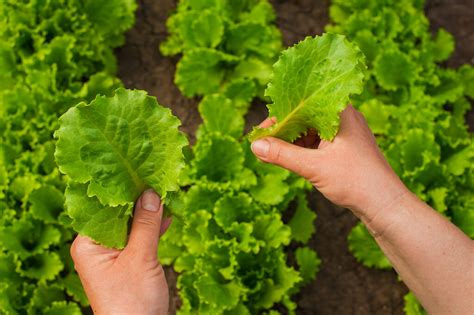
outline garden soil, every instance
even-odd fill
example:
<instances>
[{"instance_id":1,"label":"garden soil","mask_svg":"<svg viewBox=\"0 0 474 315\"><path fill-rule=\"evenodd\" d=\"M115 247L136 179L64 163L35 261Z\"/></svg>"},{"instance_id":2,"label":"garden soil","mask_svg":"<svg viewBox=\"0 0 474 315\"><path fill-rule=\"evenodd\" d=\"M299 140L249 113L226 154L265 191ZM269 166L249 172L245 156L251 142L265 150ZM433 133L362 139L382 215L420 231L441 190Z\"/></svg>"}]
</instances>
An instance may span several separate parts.
<instances>
[{"instance_id":1,"label":"garden soil","mask_svg":"<svg viewBox=\"0 0 474 315\"><path fill-rule=\"evenodd\" d=\"M309 195L311 208L317 213L316 233L309 245L316 250L322 261L321 268L316 280L305 288L295 297L298 305L297 314L403 314L403 296L408 290L398 279L394 271L383 271L366 268L359 264L348 251L347 236L357 220L349 211L333 205L315 191ZM188 99L182 96L173 81L177 59L161 56L158 46L167 36L165 22L176 6L176 0L140 0L135 27L127 33L125 45L117 50L119 66L119 75L126 87L146 90L150 94L156 96L160 104L170 107L183 122L182 130L190 136L191 142L194 142L194 133L201 122L197 109L198 99ZM434 31L439 27L444 27L456 37L457 46L454 55L446 64L451 67L474 62L474 35L472 24L474 17L474 6L471 0L436 0L427 2L426 10ZM319 0L272 0L277 13L277 23L283 34L284 45L289 46L309 35L321 34L328 21L328 9L329 1ZM266 108L262 102L256 101L252 106L247 118L247 128L263 120L266 114ZM170 287L170 313L174 314L179 304L176 288L176 275L168 268L166 272ZM474 116L472 109L467 118L472 131ZM292 249L290 245L290 257Z\"/></svg>"}]
</instances>

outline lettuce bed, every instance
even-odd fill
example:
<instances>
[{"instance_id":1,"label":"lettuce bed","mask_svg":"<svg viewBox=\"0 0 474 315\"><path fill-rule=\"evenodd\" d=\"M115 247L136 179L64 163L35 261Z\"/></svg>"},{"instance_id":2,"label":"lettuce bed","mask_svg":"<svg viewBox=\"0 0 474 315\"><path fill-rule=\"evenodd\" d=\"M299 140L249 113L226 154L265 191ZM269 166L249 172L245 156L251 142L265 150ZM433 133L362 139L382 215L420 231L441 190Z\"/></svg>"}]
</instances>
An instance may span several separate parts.
<instances>
[{"instance_id":1,"label":"lettuce bed","mask_svg":"<svg viewBox=\"0 0 474 315\"><path fill-rule=\"evenodd\" d=\"M163 263L172 264L180 274L178 284L182 301L181 313L244 313L294 311L297 305L289 298L313 279L321 261L306 244L313 237L315 216L306 199L307 184L281 169L257 164L243 139L244 117L254 97L263 98L264 87L271 78L271 68L282 48L280 33L274 23L276 15L268 1L244 1L240 2L180 0L177 12L168 23L169 38L165 42L160 30L161 53L180 57L175 82L184 95L201 97L199 111L203 121L196 134L197 142L187 155L186 168L179 181L183 191L172 204L177 219L163 240L160 252ZM74 221L63 212L65 180L55 167L53 133L59 126L58 117L79 102L91 102L97 94L111 96L122 83L115 77L116 65L113 49L123 44L123 32L133 24L135 1L0 1L0 313L79 314L88 303L69 257L68 249L73 236ZM362 94L353 101L365 115L389 161L410 188L472 236L473 203L472 140L464 121L465 114L471 107L473 69L469 64L456 70L439 67L454 50L454 42L450 34L442 30L432 37L423 10L423 1L333 1L330 12L332 22L327 28L356 42L366 56L369 77ZM386 268L391 266L360 224L349 236L349 248L364 265ZM409 315L423 312L412 295L407 295L405 310ZM305 29L292 17L291 29ZM123 234L113 246L125 244ZM335 129L333 125L325 136L332 137ZM154 19L150 11L140 19ZM290 203L295 213L284 212ZM139 75L141 79L148 70L146 65ZM304 299L298 296L299 306L303 309ZM189 30L200 29L198 36Z\"/></svg>"},{"instance_id":2,"label":"lettuce bed","mask_svg":"<svg viewBox=\"0 0 474 315\"><path fill-rule=\"evenodd\" d=\"M0 314L79 314L88 303L69 255L69 247L75 232L70 228L70 218L63 212L65 180L55 167L53 133L58 127L58 117L70 107L81 101L90 101L98 94L109 94L122 84L115 75L117 68L113 49L125 43L123 34L134 22L135 1L126 0L102 1L59 0L51 1L28 0L22 1L1 0L0 5L0 276Z\"/></svg>"}]
</instances>

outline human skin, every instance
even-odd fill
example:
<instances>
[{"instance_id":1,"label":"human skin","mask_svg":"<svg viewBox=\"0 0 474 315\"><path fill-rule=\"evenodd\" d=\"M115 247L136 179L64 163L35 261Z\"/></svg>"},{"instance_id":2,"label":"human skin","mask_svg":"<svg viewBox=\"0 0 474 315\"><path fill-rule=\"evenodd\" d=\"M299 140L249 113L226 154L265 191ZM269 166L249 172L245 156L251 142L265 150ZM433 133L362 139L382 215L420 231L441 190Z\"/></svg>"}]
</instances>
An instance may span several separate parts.
<instances>
[{"instance_id":1,"label":"human skin","mask_svg":"<svg viewBox=\"0 0 474 315\"><path fill-rule=\"evenodd\" d=\"M80 235L75 239L71 247L71 255L94 314L119 314L124 315L167 314L169 299L168 287L163 269L157 258L157 251L160 234L164 233L171 222L170 219L162 219L163 207L157 194L152 191L145 191L136 203L130 236L127 246L122 250L106 248L97 244L88 238Z\"/></svg>"},{"instance_id":2,"label":"human skin","mask_svg":"<svg viewBox=\"0 0 474 315\"><path fill-rule=\"evenodd\" d=\"M422 201L407 189L391 168L381 152L363 116L349 105L341 114L341 126L338 134L332 142L321 140L311 131L304 137L291 144L275 138L268 137L252 143L252 151L260 160L280 166L301 175L308 180L327 198L334 203L350 209L367 227L402 279L430 314L472 314L474 310L474 242L453 224ZM275 123L275 119L268 119L260 125L265 129Z\"/></svg>"},{"instance_id":3,"label":"human skin","mask_svg":"<svg viewBox=\"0 0 474 315\"><path fill-rule=\"evenodd\" d=\"M266 138L252 144L252 150L262 161L278 165L305 177L333 203L349 208L364 222L404 281L431 314L471 314L474 307L471 301L474 294L474 243L456 227L420 200L407 189L389 166L376 144L375 139L361 114L349 106L341 115L341 128L333 142L319 141L314 132L292 144L273 138ZM157 195L148 190L137 202L129 241L124 250L107 249L82 236L78 236L71 247L71 254L94 313L99 314L166 314L168 309L168 289L162 268L157 259L157 248L160 234L169 226L169 221L161 220L163 209ZM261 126L265 128L273 124L274 119L267 119Z\"/></svg>"}]
</instances>

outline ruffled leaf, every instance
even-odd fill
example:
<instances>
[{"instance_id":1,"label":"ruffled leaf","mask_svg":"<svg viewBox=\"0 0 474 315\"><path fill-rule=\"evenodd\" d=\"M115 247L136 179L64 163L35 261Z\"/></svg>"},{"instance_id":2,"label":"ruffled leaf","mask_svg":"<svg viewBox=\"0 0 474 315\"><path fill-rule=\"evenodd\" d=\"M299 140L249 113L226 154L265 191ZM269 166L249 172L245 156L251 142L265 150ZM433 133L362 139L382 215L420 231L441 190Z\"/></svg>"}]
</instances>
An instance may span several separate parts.
<instances>
[{"instance_id":1,"label":"ruffled leaf","mask_svg":"<svg viewBox=\"0 0 474 315\"><path fill-rule=\"evenodd\" d=\"M274 66L274 75L266 91L266 96L270 97L273 103L269 105L269 116L276 117L278 123L267 129L255 129L250 135L251 141L267 136L274 136L289 141L293 141L310 128L316 128L322 139L332 140L338 131L339 125L339 113L347 106L350 94L356 94L362 91L365 67L363 55L357 47L346 40L344 36L332 34L327 34L313 38L308 38L283 52L279 60Z\"/></svg>"},{"instance_id":2,"label":"ruffled leaf","mask_svg":"<svg viewBox=\"0 0 474 315\"><path fill-rule=\"evenodd\" d=\"M17 270L21 275L26 277L31 278L43 283L49 280L53 280L59 273L64 267L59 256L53 252L48 253L43 253L34 255L29 257L23 261L21 263Z\"/></svg>"},{"instance_id":3,"label":"ruffled leaf","mask_svg":"<svg viewBox=\"0 0 474 315\"><path fill-rule=\"evenodd\" d=\"M425 315L427 314L412 292L410 292L405 295L403 299L405 304L403 309L406 315Z\"/></svg>"},{"instance_id":4,"label":"ruffled leaf","mask_svg":"<svg viewBox=\"0 0 474 315\"><path fill-rule=\"evenodd\" d=\"M288 224L290 226L291 230L292 239L302 243L307 243L315 232L315 228L314 223L316 216L315 212L311 210L308 206L308 201L304 195L300 195L298 198L298 204L295 213L291 219Z\"/></svg>"},{"instance_id":5,"label":"ruffled leaf","mask_svg":"<svg viewBox=\"0 0 474 315\"><path fill-rule=\"evenodd\" d=\"M244 119L237 111L231 100L219 94L215 94L204 97L199 105L198 109L204 123L199 127L198 136L202 133L210 133L215 132L230 136L237 138L242 135L244 124Z\"/></svg>"},{"instance_id":6,"label":"ruffled leaf","mask_svg":"<svg viewBox=\"0 0 474 315\"><path fill-rule=\"evenodd\" d=\"M197 95L208 95L217 92L224 78L227 64L239 61L236 57L226 54L216 50L200 48L192 50L183 56L183 57L178 63L175 78L175 82L184 95L190 97Z\"/></svg>"},{"instance_id":7,"label":"ruffled leaf","mask_svg":"<svg viewBox=\"0 0 474 315\"><path fill-rule=\"evenodd\" d=\"M414 81L416 73L414 66L406 55L398 51L383 51L376 59L374 63L374 72L378 82L381 87L387 90L395 90L410 84Z\"/></svg>"},{"instance_id":8,"label":"ruffled leaf","mask_svg":"<svg viewBox=\"0 0 474 315\"><path fill-rule=\"evenodd\" d=\"M52 186L46 185L34 191L30 195L29 200L31 204L30 211L34 217L47 223L54 223L58 221L58 217L63 210L64 200L63 193L54 187Z\"/></svg>"},{"instance_id":9,"label":"ruffled leaf","mask_svg":"<svg viewBox=\"0 0 474 315\"><path fill-rule=\"evenodd\" d=\"M70 182L66 190L65 194L67 213L72 219L71 225L75 231L82 235L87 236L105 246L112 248L122 248L126 245L128 233L129 222L133 208L133 203L115 207L102 205L96 197L87 197L87 185L73 182Z\"/></svg>"},{"instance_id":10,"label":"ruffled leaf","mask_svg":"<svg viewBox=\"0 0 474 315\"><path fill-rule=\"evenodd\" d=\"M73 302L59 301L61 302L53 302L52 305L44 309L44 315L80 315L82 314L81 310L77 304Z\"/></svg>"},{"instance_id":11,"label":"ruffled leaf","mask_svg":"<svg viewBox=\"0 0 474 315\"><path fill-rule=\"evenodd\" d=\"M298 265L298 269L302 278L303 284L308 283L314 280L319 269L321 262L317 255L315 251L307 247L301 247L296 249L295 254L296 261Z\"/></svg>"},{"instance_id":12,"label":"ruffled leaf","mask_svg":"<svg viewBox=\"0 0 474 315\"><path fill-rule=\"evenodd\" d=\"M391 264L385 256L373 238L365 227L365 226L359 223L352 229L348 237L349 249L359 262L368 267L373 267L383 269L391 268Z\"/></svg>"},{"instance_id":13,"label":"ruffled leaf","mask_svg":"<svg viewBox=\"0 0 474 315\"><path fill-rule=\"evenodd\" d=\"M186 138L178 131L179 121L169 110L158 105L155 99L146 95L144 91L130 91L118 89L114 97L108 98L99 96L89 105L81 103L71 109L59 119L61 126L54 135L58 139L55 156L61 171L66 174L74 181L87 184L87 196L95 196L103 203L111 206L124 205L135 201L145 189L151 187L165 199L167 192L178 190L177 179L183 166L182 148L187 144Z\"/></svg>"}]
</instances>

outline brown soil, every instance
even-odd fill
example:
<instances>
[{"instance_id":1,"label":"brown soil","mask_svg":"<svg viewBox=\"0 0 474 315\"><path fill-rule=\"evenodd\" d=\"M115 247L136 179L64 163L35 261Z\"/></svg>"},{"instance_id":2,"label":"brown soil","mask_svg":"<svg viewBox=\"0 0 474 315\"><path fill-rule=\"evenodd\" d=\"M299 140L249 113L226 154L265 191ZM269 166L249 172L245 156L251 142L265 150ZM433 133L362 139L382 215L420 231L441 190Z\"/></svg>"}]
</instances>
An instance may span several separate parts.
<instances>
[{"instance_id":1,"label":"brown soil","mask_svg":"<svg viewBox=\"0 0 474 315\"><path fill-rule=\"evenodd\" d=\"M403 296L407 291L406 287L398 281L395 272L368 269L358 264L348 250L346 239L349 232L358 220L348 211L335 206L326 200L317 191L309 195L311 205L318 215L316 222L317 234L309 244L318 252L323 264L316 280L305 288L296 296L299 314L403 314ZM175 0L140 0L136 25L127 35L126 44L117 51L119 66L119 75L126 87L146 90L150 95L155 95L160 103L170 107L183 123L182 129L194 140L194 132L201 122L196 107L198 99L185 99L173 83L176 59L164 57L159 53L158 46L166 37L165 21L175 7ZM457 46L456 51L452 58L447 62L447 66L457 66L461 64L474 61L474 35L471 24L474 19L474 7L471 0L433 0L428 2L426 9L433 28L444 27L456 36ZM278 25L282 31L285 45L290 45L309 35L320 34L328 21L327 12L329 0L272 0L278 15ZM252 107L247 119L248 127L264 119L266 113L264 105L257 102ZM170 313L174 314L178 301L175 288L175 276L169 269L167 273L172 295ZM471 127L474 120L473 110L468 117Z\"/></svg>"}]
</instances>

